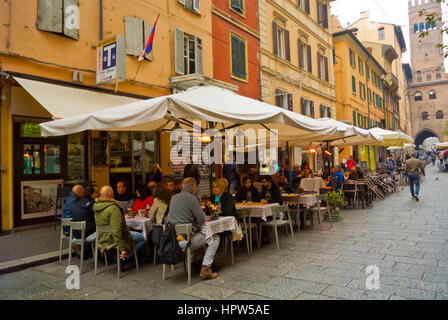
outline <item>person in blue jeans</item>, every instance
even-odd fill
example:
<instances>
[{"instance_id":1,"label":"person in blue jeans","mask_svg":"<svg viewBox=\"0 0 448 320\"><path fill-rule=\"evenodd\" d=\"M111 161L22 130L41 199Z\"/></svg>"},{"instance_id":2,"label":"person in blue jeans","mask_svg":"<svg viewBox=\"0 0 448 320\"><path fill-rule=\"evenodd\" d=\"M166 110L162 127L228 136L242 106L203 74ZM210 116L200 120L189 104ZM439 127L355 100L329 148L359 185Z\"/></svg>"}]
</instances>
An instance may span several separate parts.
<instances>
[{"instance_id":1,"label":"person in blue jeans","mask_svg":"<svg viewBox=\"0 0 448 320\"><path fill-rule=\"evenodd\" d=\"M406 168L408 175L408 179L410 186L410 190L413 200L419 201L420 183L420 174L425 175L425 167L422 161L416 159L416 153L412 151L410 159L406 161Z\"/></svg>"}]
</instances>

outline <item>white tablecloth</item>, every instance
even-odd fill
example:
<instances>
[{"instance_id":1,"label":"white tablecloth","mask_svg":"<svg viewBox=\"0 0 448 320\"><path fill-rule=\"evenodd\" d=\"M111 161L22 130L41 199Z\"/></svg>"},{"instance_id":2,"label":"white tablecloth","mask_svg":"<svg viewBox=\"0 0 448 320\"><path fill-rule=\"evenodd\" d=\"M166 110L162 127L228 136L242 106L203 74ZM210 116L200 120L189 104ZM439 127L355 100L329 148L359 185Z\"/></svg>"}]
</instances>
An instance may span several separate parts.
<instances>
[{"instance_id":1,"label":"white tablecloth","mask_svg":"<svg viewBox=\"0 0 448 320\"><path fill-rule=\"evenodd\" d=\"M223 232L225 231L229 231L236 232L238 229L238 223L235 217L231 216L229 217L221 217L220 216L218 220L210 221L206 221L201 227L201 233L205 235L206 239L207 242L210 243L214 234L218 234Z\"/></svg>"},{"instance_id":2,"label":"white tablecloth","mask_svg":"<svg viewBox=\"0 0 448 320\"><path fill-rule=\"evenodd\" d=\"M267 217L272 216L272 207L279 206L279 205L280 204L276 203L275 204L257 205L239 205L241 204L236 205L237 210L238 209L243 209L247 208L251 209L251 217L256 217L261 218L265 221L267 221Z\"/></svg>"},{"instance_id":3,"label":"white tablecloth","mask_svg":"<svg viewBox=\"0 0 448 320\"><path fill-rule=\"evenodd\" d=\"M325 185L322 178L318 177L314 178L305 178L301 180L301 182L300 187L306 192L314 192L319 193L319 191L321 188L325 188Z\"/></svg>"},{"instance_id":4,"label":"white tablecloth","mask_svg":"<svg viewBox=\"0 0 448 320\"><path fill-rule=\"evenodd\" d=\"M128 227L133 229L136 230L141 231L146 241L152 229L152 223L149 218L143 217L136 217L134 218L126 218L126 223Z\"/></svg>"},{"instance_id":5,"label":"white tablecloth","mask_svg":"<svg viewBox=\"0 0 448 320\"><path fill-rule=\"evenodd\" d=\"M300 195L299 201L298 203L305 206L308 209L312 206L316 205L318 203L317 196L316 194L312 194L306 195L308 194L304 194Z\"/></svg>"}]
</instances>

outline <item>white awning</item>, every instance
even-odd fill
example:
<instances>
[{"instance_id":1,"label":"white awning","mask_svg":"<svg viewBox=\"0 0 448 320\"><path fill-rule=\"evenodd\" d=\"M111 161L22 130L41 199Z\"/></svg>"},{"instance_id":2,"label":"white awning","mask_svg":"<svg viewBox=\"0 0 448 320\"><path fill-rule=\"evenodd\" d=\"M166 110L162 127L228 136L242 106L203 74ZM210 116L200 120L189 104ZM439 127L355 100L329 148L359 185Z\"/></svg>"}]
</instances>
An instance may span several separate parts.
<instances>
[{"instance_id":1,"label":"white awning","mask_svg":"<svg viewBox=\"0 0 448 320\"><path fill-rule=\"evenodd\" d=\"M243 129L261 129L266 128L279 130L279 141L304 135L309 139L343 138L346 134L345 130L340 130L337 126L306 117L302 115L246 97L237 94L231 91L211 86L204 86L190 89L184 92L142 101L94 112L85 113L69 118L41 124L43 136L54 136L70 134L87 130L126 131L152 131L162 129L171 130L178 121L182 128L189 130L188 122L195 121L211 121L219 123L218 130L231 126Z\"/></svg>"},{"instance_id":2,"label":"white awning","mask_svg":"<svg viewBox=\"0 0 448 320\"><path fill-rule=\"evenodd\" d=\"M100 110L120 105L132 103L141 100L133 98L125 97L112 94L102 93L90 90L46 83L40 81L30 80L18 77L14 77L17 82L52 115L54 119L63 119L81 114Z\"/></svg>"}]
</instances>

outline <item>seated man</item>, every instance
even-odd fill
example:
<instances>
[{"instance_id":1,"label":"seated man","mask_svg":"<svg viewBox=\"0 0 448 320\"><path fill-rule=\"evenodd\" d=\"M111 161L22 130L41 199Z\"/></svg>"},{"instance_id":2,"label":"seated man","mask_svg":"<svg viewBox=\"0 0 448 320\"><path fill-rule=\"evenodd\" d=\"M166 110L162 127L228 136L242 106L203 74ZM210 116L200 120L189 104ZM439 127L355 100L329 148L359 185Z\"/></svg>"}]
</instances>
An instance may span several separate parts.
<instances>
[{"instance_id":1,"label":"seated man","mask_svg":"<svg viewBox=\"0 0 448 320\"><path fill-rule=\"evenodd\" d=\"M84 192L84 188L80 185L75 185L72 189L72 190L67 200L66 200L62 209L62 218L66 219L70 219L73 218L74 210L75 212L76 205L78 202L82 197ZM70 227L64 227L63 232L68 236L70 231Z\"/></svg>"},{"instance_id":2,"label":"seated man","mask_svg":"<svg viewBox=\"0 0 448 320\"><path fill-rule=\"evenodd\" d=\"M262 176L261 178L261 182L263 186L261 197L263 203L276 203L283 204L281 194L280 188L274 183L273 182L271 176Z\"/></svg>"},{"instance_id":3,"label":"seated man","mask_svg":"<svg viewBox=\"0 0 448 320\"><path fill-rule=\"evenodd\" d=\"M99 198L99 188L95 185L90 185L85 188L83 197L77 204L74 213L72 221L77 222L81 222L86 221L85 238L89 240L94 240L95 238L96 227L94 214L93 207L95 203L95 199ZM81 237L81 231L74 231L73 236L79 240Z\"/></svg>"},{"instance_id":4,"label":"seated man","mask_svg":"<svg viewBox=\"0 0 448 320\"><path fill-rule=\"evenodd\" d=\"M95 215L95 220L97 225L100 226L110 225L112 229L112 233L104 233L97 235L98 239L98 245L101 252L112 249L117 246L120 252L120 259L127 262L133 256L132 251L134 244L137 252L144 248L146 245L146 241L141 233L132 231L129 231L124 217L120 210L119 203L114 198L114 194L113 190L110 186L101 187L100 197L96 202L93 208ZM124 271L124 264L122 264L123 269Z\"/></svg>"},{"instance_id":5,"label":"seated man","mask_svg":"<svg viewBox=\"0 0 448 320\"><path fill-rule=\"evenodd\" d=\"M168 223L175 224L193 224L193 232L191 238L191 245L205 245L207 242L204 234L198 232L197 226L201 225L205 222L206 216L204 212L202 211L200 203L196 195L197 193L197 185L195 179L190 177L183 180L182 187L182 192L172 197L170 204ZM218 277L218 274L213 272L211 268L215 256L220 242L220 238L218 234L215 234L211 243L208 244L202 263L202 268L200 273L200 277L212 279ZM184 250L186 249L187 243L185 235L179 235L179 246Z\"/></svg>"},{"instance_id":6,"label":"seated man","mask_svg":"<svg viewBox=\"0 0 448 320\"><path fill-rule=\"evenodd\" d=\"M281 175L280 178L279 187L281 191L285 193L292 194L293 192L293 191L290 184L288 184L287 179L288 178L284 175Z\"/></svg>"},{"instance_id":7,"label":"seated man","mask_svg":"<svg viewBox=\"0 0 448 320\"><path fill-rule=\"evenodd\" d=\"M335 166L333 169L333 174L330 178L330 182L332 178L336 178L337 180L337 184L336 189L339 191L341 188L342 184L344 181L344 175L343 175L339 166ZM330 184L327 186L331 186Z\"/></svg>"},{"instance_id":8,"label":"seated man","mask_svg":"<svg viewBox=\"0 0 448 320\"><path fill-rule=\"evenodd\" d=\"M260 200L260 195L258 191L253 185L251 178L247 176L246 175L243 179L243 185L238 191L235 197L236 202L240 203L244 201L251 202L259 202Z\"/></svg>"},{"instance_id":9,"label":"seated man","mask_svg":"<svg viewBox=\"0 0 448 320\"><path fill-rule=\"evenodd\" d=\"M126 213L128 208L132 207L135 199L135 195L128 191L129 187L128 183L125 181L121 181L117 183L117 192L115 195L115 201L116 199L120 203L120 207L124 213Z\"/></svg>"},{"instance_id":10,"label":"seated man","mask_svg":"<svg viewBox=\"0 0 448 320\"><path fill-rule=\"evenodd\" d=\"M357 180L358 178L358 174L355 168L352 168L350 171L350 172L348 176L348 180Z\"/></svg>"}]
</instances>

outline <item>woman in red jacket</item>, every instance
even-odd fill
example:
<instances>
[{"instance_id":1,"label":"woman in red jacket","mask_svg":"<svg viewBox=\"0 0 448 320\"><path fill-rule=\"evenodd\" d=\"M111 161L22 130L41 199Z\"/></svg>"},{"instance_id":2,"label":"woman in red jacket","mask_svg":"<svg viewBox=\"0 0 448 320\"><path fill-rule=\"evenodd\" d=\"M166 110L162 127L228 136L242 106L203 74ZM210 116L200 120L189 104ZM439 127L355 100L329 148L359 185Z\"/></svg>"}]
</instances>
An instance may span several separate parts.
<instances>
[{"instance_id":1,"label":"woman in red jacket","mask_svg":"<svg viewBox=\"0 0 448 320\"><path fill-rule=\"evenodd\" d=\"M151 190L146 186L140 186L137 190L137 198L135 202L132 210L137 213L139 209L140 210L146 209L147 204L151 207L152 207L154 199Z\"/></svg>"}]
</instances>

